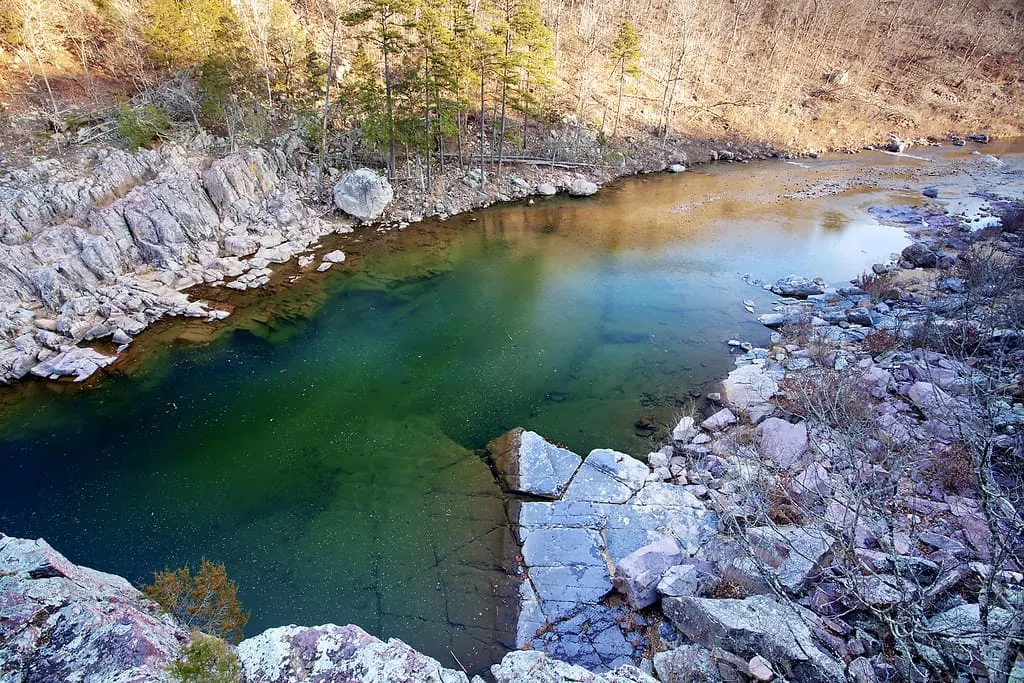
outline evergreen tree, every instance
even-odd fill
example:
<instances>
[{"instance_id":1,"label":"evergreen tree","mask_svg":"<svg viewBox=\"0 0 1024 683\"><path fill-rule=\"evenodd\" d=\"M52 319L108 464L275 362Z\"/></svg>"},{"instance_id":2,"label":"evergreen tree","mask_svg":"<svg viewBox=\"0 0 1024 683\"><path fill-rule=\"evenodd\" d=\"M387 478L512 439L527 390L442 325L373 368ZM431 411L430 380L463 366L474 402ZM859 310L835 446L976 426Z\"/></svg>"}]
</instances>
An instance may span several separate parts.
<instances>
[{"instance_id":1,"label":"evergreen tree","mask_svg":"<svg viewBox=\"0 0 1024 683\"><path fill-rule=\"evenodd\" d=\"M635 77L639 75L640 43L640 36L631 21L627 19L622 25L613 43L611 55L615 63L615 67L619 72L618 94L616 112L613 128L612 135L616 134L620 116L623 90L626 74Z\"/></svg>"},{"instance_id":2,"label":"evergreen tree","mask_svg":"<svg viewBox=\"0 0 1024 683\"><path fill-rule=\"evenodd\" d=\"M396 55L408 45L402 29L409 24L409 13L412 8L410 0L362 0L362 4L358 9L343 16L343 22L348 25L362 28L361 38L375 45L381 53L383 66L385 128L387 132L388 156L388 177L394 179L396 164L396 123L394 107L394 90L395 80L393 70Z\"/></svg>"}]
</instances>

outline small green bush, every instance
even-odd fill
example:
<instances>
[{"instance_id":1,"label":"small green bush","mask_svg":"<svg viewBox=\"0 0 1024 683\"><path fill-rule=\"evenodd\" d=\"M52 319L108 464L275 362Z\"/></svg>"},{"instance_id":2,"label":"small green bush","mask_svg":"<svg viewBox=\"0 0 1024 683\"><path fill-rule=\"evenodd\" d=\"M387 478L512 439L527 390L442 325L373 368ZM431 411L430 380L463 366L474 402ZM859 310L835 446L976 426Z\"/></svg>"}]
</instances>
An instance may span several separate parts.
<instances>
[{"instance_id":1,"label":"small green bush","mask_svg":"<svg viewBox=\"0 0 1024 683\"><path fill-rule=\"evenodd\" d=\"M135 109L127 104L121 104L118 108L116 118L118 131L124 140L129 149L135 150L142 146L152 142L161 136L169 128L169 120L166 111L151 104L145 104Z\"/></svg>"},{"instance_id":2,"label":"small green bush","mask_svg":"<svg viewBox=\"0 0 1024 683\"><path fill-rule=\"evenodd\" d=\"M168 670L173 679L182 683L238 683L241 679L241 670L235 651L223 640L198 632L193 632L190 645L183 650L180 659L172 663Z\"/></svg>"}]
</instances>

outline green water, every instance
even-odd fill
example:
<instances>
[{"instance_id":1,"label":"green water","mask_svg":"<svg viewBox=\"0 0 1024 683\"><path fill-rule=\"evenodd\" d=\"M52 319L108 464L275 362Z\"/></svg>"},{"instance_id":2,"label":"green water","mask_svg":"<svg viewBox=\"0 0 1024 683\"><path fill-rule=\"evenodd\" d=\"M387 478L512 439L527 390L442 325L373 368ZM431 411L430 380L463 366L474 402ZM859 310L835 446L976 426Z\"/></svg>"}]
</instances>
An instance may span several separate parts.
<instances>
[{"instance_id":1,"label":"green water","mask_svg":"<svg viewBox=\"0 0 1024 683\"><path fill-rule=\"evenodd\" d=\"M476 450L510 427L525 426L581 452L608 446L643 456L653 444L633 426L641 416L665 427L732 367L724 340L733 337L764 343L768 335L740 303L753 298L763 313L770 298L739 278L745 271L766 280L794 272L845 280L906 244L899 230L878 225L864 209L891 196L885 192L851 193L825 200L780 201L786 181L812 180L821 173L779 163L731 167L623 182L588 200L556 200L495 208L443 223L429 223L386 234L363 231L335 243L351 255L343 269L279 287L269 295L235 297L236 313L201 345L169 341L197 336L196 325L168 326L137 341L139 360L84 392L35 382L7 395L0 421L0 530L11 535L44 537L76 562L145 582L154 570L210 559L225 563L252 615L248 634L276 625L353 622L380 637L399 637L450 665L476 670L500 658L514 612L515 583L505 570L516 551L492 475ZM842 161L828 173L853 172L857 163Z\"/></svg>"}]
</instances>

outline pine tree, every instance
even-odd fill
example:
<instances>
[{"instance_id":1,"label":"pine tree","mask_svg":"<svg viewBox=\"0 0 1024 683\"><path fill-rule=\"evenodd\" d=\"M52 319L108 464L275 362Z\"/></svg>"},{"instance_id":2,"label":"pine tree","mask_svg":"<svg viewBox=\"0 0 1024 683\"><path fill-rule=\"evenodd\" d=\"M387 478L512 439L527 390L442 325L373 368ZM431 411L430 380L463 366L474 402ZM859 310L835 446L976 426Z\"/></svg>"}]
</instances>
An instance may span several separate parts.
<instances>
[{"instance_id":1,"label":"pine tree","mask_svg":"<svg viewBox=\"0 0 1024 683\"><path fill-rule=\"evenodd\" d=\"M640 36L631 21L627 19L622 25L613 43L611 55L619 72L618 94L616 112L612 133L613 137L617 132L621 108L623 90L626 74L635 77L639 75L640 43Z\"/></svg>"},{"instance_id":2,"label":"pine tree","mask_svg":"<svg viewBox=\"0 0 1024 683\"><path fill-rule=\"evenodd\" d=\"M343 16L343 21L346 25L363 28L361 37L375 45L381 53L383 66L385 120L388 148L388 178L394 180L396 165L396 123L394 107L394 89L395 81L393 69L396 54L408 46L402 29L409 24L409 14L412 9L410 0L362 0L362 4L358 9Z\"/></svg>"}]
</instances>

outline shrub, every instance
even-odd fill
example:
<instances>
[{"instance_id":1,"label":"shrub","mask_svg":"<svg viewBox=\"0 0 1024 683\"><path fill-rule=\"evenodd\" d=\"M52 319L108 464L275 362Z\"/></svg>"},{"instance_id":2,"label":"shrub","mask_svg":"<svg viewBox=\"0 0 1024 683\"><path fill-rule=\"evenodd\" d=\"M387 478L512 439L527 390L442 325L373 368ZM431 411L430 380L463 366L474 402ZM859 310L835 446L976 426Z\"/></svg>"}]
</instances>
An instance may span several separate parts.
<instances>
[{"instance_id":1,"label":"shrub","mask_svg":"<svg viewBox=\"0 0 1024 683\"><path fill-rule=\"evenodd\" d=\"M236 683L241 680L241 670L235 651L224 641L197 631L192 634L191 643L181 652L181 658L170 665L168 671L173 679L182 683Z\"/></svg>"},{"instance_id":2,"label":"shrub","mask_svg":"<svg viewBox=\"0 0 1024 683\"><path fill-rule=\"evenodd\" d=\"M168 570L154 574L154 584L141 587L143 594L156 602L173 615L184 625L227 640L235 644L242 639L250 613L244 612L237 596L237 584L228 578L224 564L215 564L204 559L198 573L193 575L189 566L174 571Z\"/></svg>"},{"instance_id":3,"label":"shrub","mask_svg":"<svg viewBox=\"0 0 1024 683\"><path fill-rule=\"evenodd\" d=\"M141 146L150 143L161 136L169 126L168 116L164 110L151 104L147 104L134 108L127 104L120 104L116 116L117 128L129 149L136 150Z\"/></svg>"},{"instance_id":4,"label":"shrub","mask_svg":"<svg viewBox=\"0 0 1024 683\"><path fill-rule=\"evenodd\" d=\"M881 299L893 289L893 278L889 273L879 274L872 272L864 272L853 280L853 284L871 296L875 300Z\"/></svg>"},{"instance_id":5,"label":"shrub","mask_svg":"<svg viewBox=\"0 0 1024 683\"><path fill-rule=\"evenodd\" d=\"M977 481L970 452L964 444L958 443L952 445L933 455L925 471L939 484L949 492L961 494L976 489Z\"/></svg>"},{"instance_id":6,"label":"shrub","mask_svg":"<svg viewBox=\"0 0 1024 683\"><path fill-rule=\"evenodd\" d=\"M897 335L887 329L875 328L866 333L864 341L864 348L872 357L876 357L894 350L899 346L899 340Z\"/></svg>"}]
</instances>

